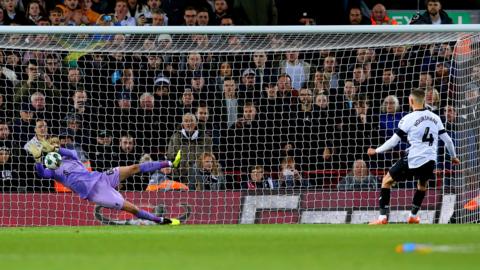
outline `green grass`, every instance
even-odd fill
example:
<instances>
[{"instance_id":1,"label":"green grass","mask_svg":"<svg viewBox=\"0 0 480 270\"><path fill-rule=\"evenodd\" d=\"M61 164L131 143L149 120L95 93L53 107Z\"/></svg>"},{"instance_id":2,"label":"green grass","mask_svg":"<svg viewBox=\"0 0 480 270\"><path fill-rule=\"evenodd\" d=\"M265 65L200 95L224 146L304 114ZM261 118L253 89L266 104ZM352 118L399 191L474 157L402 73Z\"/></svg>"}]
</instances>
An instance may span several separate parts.
<instances>
[{"instance_id":1,"label":"green grass","mask_svg":"<svg viewBox=\"0 0 480 270\"><path fill-rule=\"evenodd\" d=\"M210 225L208 226L184 226L174 227L156 226L138 227L134 226L114 227L52 227L30 228L0 228L0 268L9 270L18 269L100 269L105 270L130 269L194 269L198 270L209 269L276 269L417 269L475 269L479 266L480 246L480 231L478 225L392 225L377 227L361 225ZM405 242L430 243L440 245L477 245L470 253L457 252L422 254L397 254L394 250L396 245Z\"/></svg>"}]
</instances>

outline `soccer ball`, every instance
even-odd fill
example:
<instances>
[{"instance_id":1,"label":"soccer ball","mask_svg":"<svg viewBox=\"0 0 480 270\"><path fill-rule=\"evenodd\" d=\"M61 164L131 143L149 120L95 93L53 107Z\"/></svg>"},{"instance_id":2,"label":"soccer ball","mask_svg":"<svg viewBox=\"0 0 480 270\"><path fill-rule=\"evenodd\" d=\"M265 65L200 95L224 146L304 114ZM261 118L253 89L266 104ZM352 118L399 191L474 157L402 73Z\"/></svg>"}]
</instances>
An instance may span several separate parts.
<instances>
[{"instance_id":1,"label":"soccer ball","mask_svg":"<svg viewBox=\"0 0 480 270\"><path fill-rule=\"evenodd\" d=\"M47 154L44 159L44 165L49 169L56 169L60 166L62 159L61 155L59 153L55 152L51 152Z\"/></svg>"}]
</instances>

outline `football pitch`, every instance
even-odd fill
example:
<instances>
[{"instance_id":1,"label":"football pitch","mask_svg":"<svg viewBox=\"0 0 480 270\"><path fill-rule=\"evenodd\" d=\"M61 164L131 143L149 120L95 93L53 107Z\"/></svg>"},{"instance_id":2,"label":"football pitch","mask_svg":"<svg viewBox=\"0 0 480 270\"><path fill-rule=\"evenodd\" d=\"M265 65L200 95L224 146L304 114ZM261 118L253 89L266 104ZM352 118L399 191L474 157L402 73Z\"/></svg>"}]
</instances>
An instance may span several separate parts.
<instances>
[{"instance_id":1,"label":"football pitch","mask_svg":"<svg viewBox=\"0 0 480 270\"><path fill-rule=\"evenodd\" d=\"M0 228L0 269L63 269L101 269L106 270L129 269L199 269L263 269L436 269L478 269L480 262L480 225L469 225L390 225L378 227L363 225L191 225L174 227L160 226L45 227L31 228ZM435 247L442 247L447 250L433 252L428 254L414 253L395 253L395 246L407 242L428 243Z\"/></svg>"}]
</instances>

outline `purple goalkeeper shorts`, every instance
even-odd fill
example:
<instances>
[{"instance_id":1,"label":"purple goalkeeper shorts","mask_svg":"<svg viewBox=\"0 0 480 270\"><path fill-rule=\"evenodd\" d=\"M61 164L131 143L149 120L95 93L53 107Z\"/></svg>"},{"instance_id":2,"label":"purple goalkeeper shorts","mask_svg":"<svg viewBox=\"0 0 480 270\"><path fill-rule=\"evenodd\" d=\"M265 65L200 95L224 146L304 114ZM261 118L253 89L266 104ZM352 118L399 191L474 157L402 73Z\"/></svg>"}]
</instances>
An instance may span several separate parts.
<instances>
[{"instance_id":1,"label":"purple goalkeeper shorts","mask_svg":"<svg viewBox=\"0 0 480 270\"><path fill-rule=\"evenodd\" d=\"M102 173L98 181L92 189L87 199L92 202L96 203L98 205L108 208L116 209L118 210L122 209L125 200L123 197L115 188L119 185L120 177L119 168L118 167Z\"/></svg>"}]
</instances>

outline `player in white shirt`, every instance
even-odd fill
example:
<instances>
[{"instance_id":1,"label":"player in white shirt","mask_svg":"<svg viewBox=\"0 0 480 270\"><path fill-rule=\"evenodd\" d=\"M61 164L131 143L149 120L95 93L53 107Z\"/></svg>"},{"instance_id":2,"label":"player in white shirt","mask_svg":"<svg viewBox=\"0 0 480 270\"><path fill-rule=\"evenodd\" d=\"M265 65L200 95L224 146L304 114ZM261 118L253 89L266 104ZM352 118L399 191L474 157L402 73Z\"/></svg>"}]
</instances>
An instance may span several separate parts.
<instances>
[{"instance_id":1,"label":"player in white shirt","mask_svg":"<svg viewBox=\"0 0 480 270\"><path fill-rule=\"evenodd\" d=\"M461 161L456 157L455 148L451 138L447 133L439 116L426 109L424 105L425 95L425 91L421 89L413 89L410 94L409 99L409 104L413 111L402 118L394 135L381 146L377 148L369 148L367 154L370 156L390 150L394 147L402 140L408 140L410 146L407 150L408 154L403 158L395 163L389 171L383 178L379 201L380 207L380 214L377 220L370 222L373 225L388 224L388 218L390 199L390 190L394 182L403 181L412 176L418 180L417 189L414 195L411 213L406 223L419 223L420 219L417 215L426 192L428 180L435 178L434 172L437 156L438 138L445 142L445 145L452 159L452 164L457 165Z\"/></svg>"}]
</instances>

